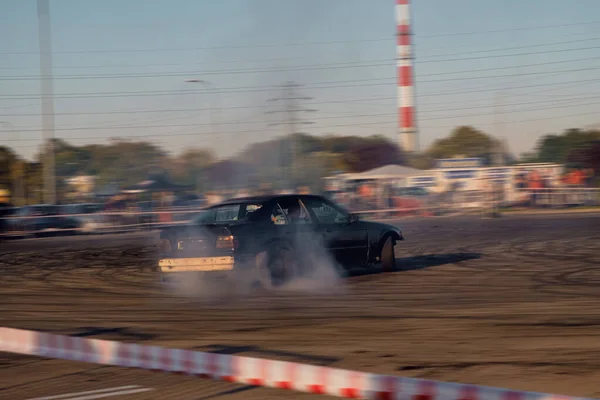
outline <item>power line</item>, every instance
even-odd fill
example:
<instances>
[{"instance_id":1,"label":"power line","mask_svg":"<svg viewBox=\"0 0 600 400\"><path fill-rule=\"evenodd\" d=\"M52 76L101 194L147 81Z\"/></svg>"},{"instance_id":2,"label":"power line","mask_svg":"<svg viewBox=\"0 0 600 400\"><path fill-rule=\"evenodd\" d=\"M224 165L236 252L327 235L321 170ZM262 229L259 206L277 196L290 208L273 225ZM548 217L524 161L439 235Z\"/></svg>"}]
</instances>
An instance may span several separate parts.
<instances>
[{"instance_id":1,"label":"power line","mask_svg":"<svg viewBox=\"0 0 600 400\"><path fill-rule=\"evenodd\" d=\"M426 83L444 82L460 80L462 81L466 80L487 79L493 79L510 77L523 76L541 75L548 74L556 74L580 72L588 71L592 71L600 69L600 66L596 67L581 68L566 70L550 71L532 72L528 72L508 74L491 76L481 76L467 77L449 78L434 80L422 80L417 82Z\"/></svg>"},{"instance_id":2,"label":"power line","mask_svg":"<svg viewBox=\"0 0 600 400\"><path fill-rule=\"evenodd\" d=\"M564 24L548 25L538 26L534 26L515 28L508 28L493 30L464 32L439 34L423 36L415 36L418 38L432 38L454 36L462 36L477 35L493 33L501 33L512 32L525 31L556 28L576 26L582 26L587 25L600 24L600 21L591 21L587 22L573 23Z\"/></svg>"},{"instance_id":3,"label":"power line","mask_svg":"<svg viewBox=\"0 0 600 400\"><path fill-rule=\"evenodd\" d=\"M594 96L576 97L565 99L560 99L532 101L525 102L511 103L505 103L502 105L506 107L511 106L519 106L535 104L575 101L591 99L600 99L600 95L596 95ZM425 110L421 109L419 112L420 114L425 113L434 112L455 111L476 109L483 108L489 108L493 105L478 105L480 106L457 107L453 108L429 109ZM525 110L518 110L521 111L527 111Z\"/></svg>"},{"instance_id":4,"label":"power line","mask_svg":"<svg viewBox=\"0 0 600 400\"><path fill-rule=\"evenodd\" d=\"M148 114L190 112L210 111L210 108L184 108L182 109L132 109L108 111L91 111L69 112L58 112L53 115L59 116L73 116L96 115L117 115ZM376 103L372 103L373 101L396 100L397 96L384 96L382 97L376 97L338 100L334 100L319 102L311 102L306 105L322 105L335 104L358 103L369 105L388 106L387 104ZM249 105L222 107L223 110L234 110L264 108L270 107L270 105L258 105ZM9 117L13 118L22 117L38 117L44 113L29 113L9 114L3 113L1 117ZM468 104L475 103L479 104L487 100L492 100L492 98L476 98L476 99L457 101L453 101L454 104ZM582 97L575 96L571 94L554 95L553 97L558 97L560 98L547 101L559 101L574 100ZM532 96L552 90L556 90L556 88L526 93L519 93L519 96ZM428 102L427 105L443 104L447 104L447 101L439 102ZM507 105L520 105L525 103L515 103ZM38 106L38 103L23 106ZM566 100L565 97L573 97ZM466 108L478 108L479 106ZM587 80L582 83L589 83ZM423 107L420 112L424 112Z\"/></svg>"},{"instance_id":5,"label":"power line","mask_svg":"<svg viewBox=\"0 0 600 400\"><path fill-rule=\"evenodd\" d=\"M381 97L379 98L370 98L350 99L334 101L309 103L308 105L326 104L335 103L344 103L361 102L377 100L395 100L395 97ZM509 106L518 105L536 104L554 102L579 101L596 98L595 96L579 97L573 97L559 100L543 101L536 101L508 104ZM449 108L444 108L429 110L421 110L420 115L435 112L454 111L466 109L488 108L485 106ZM227 109L246 109L260 107L262 106L236 106L230 107ZM182 117L169 117L160 119L153 121L156 122L177 119ZM186 109L181 111L189 111L193 112L210 110L208 109ZM548 91L546 90L539 91L521 94L522 95L534 94L540 92ZM121 125L117 125L106 128L109 129L119 129ZM366 115L358 115L355 117L364 117L373 116L373 114ZM535 86L544 86L542 85L529 85L527 86L517 87L520 88ZM449 118L462 117L464 116L459 115L454 117L452 116L443 118ZM446 102L438 102L432 104L446 104ZM121 112L124 113L131 113L132 110ZM109 124L118 124L118 122L109 122ZM191 118L190 114L184 118ZM89 113L92 114L104 114L102 113ZM482 99L478 102L485 101L485 99ZM36 129L31 129L31 131L36 131ZM470 102L461 102L465 104ZM171 125L164 127L173 127ZM126 124L129 125L136 125L135 124ZM509 88L512 89L518 89L516 88Z\"/></svg>"},{"instance_id":6,"label":"power line","mask_svg":"<svg viewBox=\"0 0 600 400\"><path fill-rule=\"evenodd\" d=\"M556 42L543 43L528 45L506 47L493 49L477 50L467 52L463 51L459 52L463 55L477 54L500 51L515 50L548 46L555 46L565 44L569 44L585 42L599 40L599 37L591 37L593 38L588 38L572 40L568 41ZM432 57L424 57L424 61L432 58L452 56L457 53L447 53L445 54L439 54Z\"/></svg>"},{"instance_id":7,"label":"power line","mask_svg":"<svg viewBox=\"0 0 600 400\"><path fill-rule=\"evenodd\" d=\"M256 68L244 69L206 70L179 71L155 73L119 73L88 75L81 74L75 75L56 75L54 79L63 79L67 80L78 79L112 79L129 78L146 77L150 78L163 77L171 77L200 75L204 76L209 75L223 75L276 72L287 72L311 70L320 70L329 69L385 66L394 61L392 58L376 60L365 62L349 62L303 65L305 66ZM0 78L0 80L35 80L39 79L39 75L17 75L15 76L7 76Z\"/></svg>"},{"instance_id":8,"label":"power line","mask_svg":"<svg viewBox=\"0 0 600 400\"><path fill-rule=\"evenodd\" d=\"M172 77L195 75L200 74L204 76L209 75L222 75L279 72L286 72L316 70L322 70L344 68L353 68L386 66L395 60L394 59L379 59L369 61L313 64L300 66L284 67L275 67L243 69L177 71L154 73L129 73L91 74L71 74L55 75L54 79L66 80L89 79L108 79L141 78ZM448 59L420 59L418 64L423 64L469 60L508 57L524 56L586 50L600 49L600 45L599 46L585 47L562 49L557 49L534 52L505 54L495 54L483 56L454 58ZM18 80L23 81L40 79L40 75L17 75L1 77L0 80ZM488 50L484 50L472 53L477 53L513 49L528 48L533 46L522 46L502 49ZM585 40L600 40L599 37ZM551 43L543 45L554 45L559 43Z\"/></svg>"},{"instance_id":9,"label":"power line","mask_svg":"<svg viewBox=\"0 0 600 400\"><path fill-rule=\"evenodd\" d=\"M98 130L143 129L171 128L190 127L194 127L211 126L207 123L197 123L193 124L158 125L130 126L94 127L87 126L63 128L57 128L56 131L91 131ZM40 132L40 129L14 129L5 131L10 132L17 132L21 133L34 132ZM382 113L380 114L369 114L357 115L354 117L373 117L395 115L391 113ZM349 118L346 116L333 116L327 117L312 118L315 120L323 120L332 119ZM248 122L223 122L222 125L233 125L248 124ZM290 122L287 118L276 122L277 125L290 125ZM37 139L17 139L13 141L28 141L35 140ZM298 124L298 120L294 123ZM312 120L310 123L314 123ZM208 133L212 135L214 133Z\"/></svg>"},{"instance_id":10,"label":"power line","mask_svg":"<svg viewBox=\"0 0 600 400\"><path fill-rule=\"evenodd\" d=\"M517 64L513 65L496 67L462 70L456 71L421 74L420 77L439 76L480 72L485 72L499 70L504 70L516 68L521 68L552 65L586 61L600 60L600 56L595 56L593 57L587 57L583 58L553 61L542 63ZM352 80L340 81L331 81L307 83L306 85L324 84L333 83L347 83L365 81L396 79L396 77L386 77L384 78L376 78ZM579 71L575 70L562 71L545 71L537 72L534 74L546 74ZM533 74L526 71L526 73L521 73L511 74L511 76L517 76L520 74ZM480 79L480 77L468 78L470 77L460 78L461 79ZM427 82L420 79L416 82ZM491 76L488 78L496 78L496 76ZM258 88L257 86L249 88ZM25 107L23 106L15 106L18 107Z\"/></svg>"},{"instance_id":11,"label":"power line","mask_svg":"<svg viewBox=\"0 0 600 400\"><path fill-rule=\"evenodd\" d=\"M178 52L208 50L233 49L267 48L274 47L281 47L281 44L266 44L240 45L185 48L159 48L107 50L95 49L60 51L55 51L54 54L78 54L101 53L128 53L151 52ZM440 37L457 36L465 36L480 35L494 33L528 31L544 29L579 26L600 24L600 21L582 22L563 24L524 27L482 31L464 32L453 32L424 36L416 35L416 39L428 39ZM393 41L395 37L392 36L384 38L349 40L318 41L286 44L287 47L296 47L305 46L362 43ZM2 55L37 55L38 52L33 51L31 52L6 52L0 53Z\"/></svg>"},{"instance_id":12,"label":"power line","mask_svg":"<svg viewBox=\"0 0 600 400\"><path fill-rule=\"evenodd\" d=\"M78 66L72 65L61 65L52 67L55 69L84 69L97 68L101 69L108 68L145 68L168 67L206 64L206 62L202 63L198 62L191 62L183 63L178 63L145 64L124 64L110 65L106 64L92 65L82 65ZM307 59L305 57L297 56L299 57L284 57L268 58L235 60L217 61L219 60L214 61L215 64L235 64L259 62L267 62L286 61ZM38 67L12 67L0 66L0 70L13 70L34 69L38 69Z\"/></svg>"},{"instance_id":13,"label":"power line","mask_svg":"<svg viewBox=\"0 0 600 400\"><path fill-rule=\"evenodd\" d=\"M102 53L126 53L167 52L182 52L208 50L235 49L267 48L278 47L283 47L279 44L273 44L236 45L228 46L197 47L193 48L161 48L139 49L107 50L84 50L58 51L54 54L79 54ZM286 47L295 47L319 45L352 44L350 43L367 43L389 41L394 40L392 36L385 38L365 39L353 40L319 41L310 42L285 44ZM30 52L5 52L0 55L31 55L36 53Z\"/></svg>"},{"instance_id":14,"label":"power line","mask_svg":"<svg viewBox=\"0 0 600 400\"><path fill-rule=\"evenodd\" d=\"M56 138L64 141L81 140L96 140L119 139L127 140L142 139L147 139L157 137L164 137L166 133L157 134L135 135L115 137L90 137ZM591 112L579 113L559 116L555 115L546 117L506 121L505 124L515 124L520 123L553 120L593 115L598 115L596 110ZM377 125L390 124L392 128L397 122L396 120L390 120L388 121L383 121L359 123L329 125L318 126L321 129L359 127L364 126L375 126ZM250 130L241 130L222 132L228 134L238 134L259 133L264 132L264 129L254 129ZM169 133L169 136L184 136L207 135L212 135L209 133L202 133L195 132L191 133ZM452 129L458 125L446 125L444 126L428 126L427 129ZM16 142L39 141L39 139L19 139L12 142ZM482 126L494 125L492 123L486 123L468 124L465 125ZM37 146L27 146L19 145L20 148L29 147L39 147Z\"/></svg>"},{"instance_id":15,"label":"power line","mask_svg":"<svg viewBox=\"0 0 600 400\"><path fill-rule=\"evenodd\" d=\"M538 87L558 86L560 85L576 83L597 83L599 79L585 79L581 80L565 81L551 83L535 84L518 86L508 87L499 87L498 89L503 91L524 89ZM449 95L462 94L466 94L486 92L493 90L488 87L485 88L468 90L462 90L442 92L424 94L420 94L419 97L430 97L434 96L436 97Z\"/></svg>"},{"instance_id":16,"label":"power line","mask_svg":"<svg viewBox=\"0 0 600 400\"><path fill-rule=\"evenodd\" d=\"M515 124L529 122L545 121L594 115L599 114L595 111L589 112L565 115L557 116L556 115L547 117L506 121L505 124ZM389 121L385 121L362 123L331 125L320 126L321 129L359 127L373 126L389 124L391 129L397 122L395 119ZM67 141L74 140L96 140L119 139L127 140L142 139L164 136L164 134L158 134L156 135L130 136L124 137L91 137L69 138L59 138L57 139ZM232 134L262 133L265 130L244 130L225 132L223 133ZM452 129L457 127L457 125L447 125L441 126L428 126L427 129ZM196 132L194 133L177 133L169 135L182 136L189 136L200 134ZM490 126L494 123L478 123L476 124L467 124L475 127L482 126ZM40 147L37 145L18 145L17 148L35 148ZM30 140L35 142L35 139Z\"/></svg>"},{"instance_id":17,"label":"power line","mask_svg":"<svg viewBox=\"0 0 600 400\"><path fill-rule=\"evenodd\" d=\"M234 93L251 93L270 92L274 89L271 87L254 86L242 88L233 88L225 90L211 91L145 91L123 92L99 92L77 93L63 93L55 96L56 99L112 98L159 96L174 96L195 95L209 93L227 94ZM575 69L571 70L549 71L530 73L514 73L516 74L477 77L454 78L434 80L421 80L420 83L430 83L461 80L491 79L498 78L524 76L568 73L573 72L592 71L600 69L600 67L595 67ZM311 90L318 90L339 88L356 87L389 86L390 82L356 84L352 82L369 82L393 79L391 78L373 78L360 80L322 82L313 84L325 85L330 84L327 86L311 86ZM508 90L532 87L557 85L580 82L595 82L599 79L586 79L581 80L547 83L535 85L530 85L511 88L502 88ZM35 99L39 97L32 94L18 94L8 96L0 95L0 100L24 100ZM418 97L426 97L436 95L475 93L481 90L477 89L472 90L421 94Z\"/></svg>"},{"instance_id":18,"label":"power line","mask_svg":"<svg viewBox=\"0 0 600 400\"><path fill-rule=\"evenodd\" d=\"M495 112L489 113L467 114L468 115L451 116L429 117L421 120L425 121L438 120L460 118L467 118L485 116L490 116L496 114L510 114L526 112L542 111L554 109L561 109L573 107L581 107L600 104L600 100L595 101L587 103L580 104L564 105L564 104L545 107L525 109L521 110L506 110Z\"/></svg>"},{"instance_id":19,"label":"power line","mask_svg":"<svg viewBox=\"0 0 600 400\"><path fill-rule=\"evenodd\" d=\"M481 72L514 68L522 68L534 66L558 64L594 60L600 59L600 57L585 58L565 60L543 63L537 63L479 69L463 70L452 72L445 72L420 75L423 76L438 76L442 75ZM131 110L100 112L71 112L55 113L55 115L106 115L119 114L142 113L174 112L205 111L209 109L167 109L145 110L129 109ZM393 97L378 97L369 99L358 99L342 100L314 103L312 104L345 103L396 99ZM34 116L45 115L38 113L31 113L9 114L3 113L2 116L17 117ZM14 106L0 107L0 109L10 109L39 106L39 103L26 104ZM261 107L259 104L255 106L245 106L229 107L229 109L239 109ZM344 83L357 82L366 80L353 80L349 81L329 81L332 83ZM395 77L379 78L367 79L366 81L394 79ZM586 80L584 81L576 81L576 84L571 86L582 85L580 84L590 82ZM539 91L534 93L541 93L557 89L550 88L550 89ZM308 85L330 83L328 82L315 82L313 83L308 83ZM556 71L548 72L556 75Z\"/></svg>"},{"instance_id":20,"label":"power line","mask_svg":"<svg viewBox=\"0 0 600 400\"><path fill-rule=\"evenodd\" d=\"M38 106L41 104L39 103L32 103L34 104L18 105L14 106L0 107L0 109L9 109L22 108L27 107ZM38 115L40 114L35 114Z\"/></svg>"},{"instance_id":21,"label":"power line","mask_svg":"<svg viewBox=\"0 0 600 400\"><path fill-rule=\"evenodd\" d=\"M597 111L588 112L573 114L557 116L556 115L544 117L517 120L503 121L503 124L515 124L529 122L535 122L568 118L580 117L593 115L597 115L599 113ZM457 125L437 125L433 126L428 126L427 129L452 129L457 127ZM478 123L474 124L465 124L463 125L480 126L491 126L495 123Z\"/></svg>"},{"instance_id":22,"label":"power line","mask_svg":"<svg viewBox=\"0 0 600 400\"><path fill-rule=\"evenodd\" d=\"M211 124L201 123L196 124L157 125L131 126L95 127L84 126L80 127L61 128L57 128L56 131L84 131L107 130L151 129L189 127L195 127L208 126ZM600 104L600 100L581 104L565 105L564 104L545 107L534 108L523 110L506 110L502 114L510 114L526 112L542 111L552 109L561 109L573 107L580 107ZM437 117L421 118L420 121L426 121L448 119L477 117L495 115L489 112L487 113L480 113L465 115L456 115ZM355 115L356 118L390 116L397 115L394 113L379 113L377 114L369 114ZM326 120L333 119L348 118L347 114L342 116L337 116L313 118L313 120ZM15 129L8 132L17 132L21 133L32 132L40 132L40 129ZM235 125L246 124L249 122L225 122L221 125ZM282 120L277 122L280 125L287 125L291 122L288 120ZM164 133L153 135L143 135L139 136L135 135L133 137L160 136L166 135ZM38 140L36 139L16 139L15 142ZM169 136L177 136L177 134L169 134ZM69 138L72 139L87 139L85 138ZM213 133L206 133L212 136Z\"/></svg>"},{"instance_id":23,"label":"power line","mask_svg":"<svg viewBox=\"0 0 600 400\"><path fill-rule=\"evenodd\" d=\"M204 63L191 62L193 63L172 63L150 64L129 64L109 65L103 64L99 65L65 66L53 66L53 69L77 69L106 68L140 68L165 67L175 66L200 65ZM531 48L547 46L554 46L564 44L568 44L598 40L598 37L593 37L567 41L542 43L530 45L507 47L483 50L478 50L466 52L462 51L461 54L475 54L510 50ZM264 58L259 59L239 60L215 61L218 64L234 64L260 62L283 61L289 61L295 59L306 59L306 57L288 57ZM10 67L0 66L0 70L13 70L36 69L39 67ZM421 55L420 60L425 61L430 58L435 58L454 55L455 53L439 54L429 57ZM580 33L576 35L582 35Z\"/></svg>"},{"instance_id":24,"label":"power line","mask_svg":"<svg viewBox=\"0 0 600 400\"><path fill-rule=\"evenodd\" d=\"M132 110L97 112L61 112L54 114L60 116L105 115L117 115L175 113L193 113L205 111L210 111L210 108L187 108L183 109L154 109ZM566 98L546 100L539 100L504 104L504 106L518 106L534 104L575 101L599 98L600 96L594 95L590 96L568 95L564 95ZM305 104L309 106L335 104L356 103L385 100L395 100L397 97L389 96L384 97L338 100L321 102L312 102ZM466 110L490 107L487 105L481 105L482 102L494 99L490 98L488 99L477 99L459 102L457 102L467 104L476 102L478 105L473 106L431 109L421 109L419 113ZM224 110L238 110L245 109L268 108L272 106L268 105L244 105L242 106L231 106L221 108ZM26 117L39 116L39 113L31 113L27 114L3 114L4 117ZM448 102L439 102L431 104L445 104ZM523 95L533 95L531 94L520 94Z\"/></svg>"},{"instance_id":25,"label":"power line","mask_svg":"<svg viewBox=\"0 0 600 400\"><path fill-rule=\"evenodd\" d=\"M583 58L573 59L554 61L539 63L517 64L505 66L493 67L476 69L462 70L457 71L443 72L424 74L419 74L420 77L437 76L460 74L464 73L485 72L499 70L503 70L517 68L521 68L552 65L569 63L570 62L580 62L585 61L600 60L600 56L595 56L593 57L587 57Z\"/></svg>"},{"instance_id":26,"label":"power line","mask_svg":"<svg viewBox=\"0 0 600 400\"><path fill-rule=\"evenodd\" d=\"M560 49L543 51L520 53L504 54L470 57L456 58L437 60L429 60L419 61L418 64L424 64L444 62L448 62L465 61L482 59L495 58L510 57L525 56L546 54L559 53L574 51L589 50L593 50L600 49L600 46L594 46L590 47L583 47L567 49Z\"/></svg>"}]
</instances>

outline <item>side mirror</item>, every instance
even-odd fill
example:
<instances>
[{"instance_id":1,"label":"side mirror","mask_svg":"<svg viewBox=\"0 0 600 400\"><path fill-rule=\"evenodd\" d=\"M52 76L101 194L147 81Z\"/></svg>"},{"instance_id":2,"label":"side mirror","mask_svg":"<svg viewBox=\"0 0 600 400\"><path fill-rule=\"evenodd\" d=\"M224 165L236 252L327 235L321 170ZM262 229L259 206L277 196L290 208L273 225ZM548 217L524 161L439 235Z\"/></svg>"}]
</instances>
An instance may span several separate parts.
<instances>
[{"instance_id":1,"label":"side mirror","mask_svg":"<svg viewBox=\"0 0 600 400\"><path fill-rule=\"evenodd\" d=\"M349 222L352 223L356 222L360 220L360 218L358 214L351 213L349 216Z\"/></svg>"}]
</instances>

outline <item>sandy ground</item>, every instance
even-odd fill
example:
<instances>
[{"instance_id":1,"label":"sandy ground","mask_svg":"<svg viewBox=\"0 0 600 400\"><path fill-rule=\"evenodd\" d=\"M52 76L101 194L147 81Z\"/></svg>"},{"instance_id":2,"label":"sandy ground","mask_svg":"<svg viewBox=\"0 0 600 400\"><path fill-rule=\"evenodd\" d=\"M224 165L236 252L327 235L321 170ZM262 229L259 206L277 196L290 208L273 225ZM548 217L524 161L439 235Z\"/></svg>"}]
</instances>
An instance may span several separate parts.
<instances>
[{"instance_id":1,"label":"sandy ground","mask_svg":"<svg viewBox=\"0 0 600 400\"><path fill-rule=\"evenodd\" d=\"M486 220L470 217L398 221L409 239L396 247L399 271L391 273L365 270L356 272L325 292L311 293L307 284L301 290L249 296L230 294L225 297L190 301L166 293L157 284L151 269L156 256L152 234L70 239L42 239L2 244L0 251L1 300L0 325L84 336L278 359L407 376L600 398L600 215L559 216L516 216ZM0 353L0 398L16 400L133 385L153 390L116 397L129 399L270 399L314 397L309 395L207 381L196 378Z\"/></svg>"}]
</instances>

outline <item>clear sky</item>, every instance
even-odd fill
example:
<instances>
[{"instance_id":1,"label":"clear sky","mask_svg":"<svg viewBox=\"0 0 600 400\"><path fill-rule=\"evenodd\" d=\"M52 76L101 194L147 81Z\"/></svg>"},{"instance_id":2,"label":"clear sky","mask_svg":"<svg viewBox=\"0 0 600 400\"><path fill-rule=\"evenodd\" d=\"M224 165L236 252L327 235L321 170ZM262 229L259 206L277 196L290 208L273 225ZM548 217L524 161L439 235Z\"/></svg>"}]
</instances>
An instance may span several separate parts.
<instances>
[{"instance_id":1,"label":"clear sky","mask_svg":"<svg viewBox=\"0 0 600 400\"><path fill-rule=\"evenodd\" d=\"M395 15L393 0L50 0L55 84L56 135L77 144L106 142L107 138L138 136L176 152L189 147L211 147L221 156L229 156L253 142L284 134L284 128L267 126L281 116L264 113L282 107L282 103L266 101L281 94L277 86L290 79L302 85L299 95L313 98L302 102L301 107L318 110L301 116L314 124L303 126L304 132L320 135L331 133L365 135L382 134L396 140ZM596 0L502 0L413 0L418 119L421 147L448 134L455 125L467 124L506 138L513 153L530 150L541 135L572 127L585 127L600 123L600 2ZM29 158L41 143L38 28L36 0L0 0L0 113L0 144L10 145ZM208 80L218 93L207 93L202 84L185 83L186 78Z\"/></svg>"}]
</instances>

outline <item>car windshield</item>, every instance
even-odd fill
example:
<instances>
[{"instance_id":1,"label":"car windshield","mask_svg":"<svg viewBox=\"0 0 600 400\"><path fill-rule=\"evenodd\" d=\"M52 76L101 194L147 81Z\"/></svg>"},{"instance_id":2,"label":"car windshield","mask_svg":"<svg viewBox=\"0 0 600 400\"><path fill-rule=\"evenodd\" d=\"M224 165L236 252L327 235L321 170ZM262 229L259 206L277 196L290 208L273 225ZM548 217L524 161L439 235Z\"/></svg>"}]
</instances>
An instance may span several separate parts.
<instances>
[{"instance_id":1,"label":"car windshield","mask_svg":"<svg viewBox=\"0 0 600 400\"><path fill-rule=\"evenodd\" d=\"M233 204L225 204L212 207L201 214L196 220L196 222L201 224L222 223L242 221L246 221L252 218L257 211L262 208L262 204L252 203L235 203Z\"/></svg>"}]
</instances>

